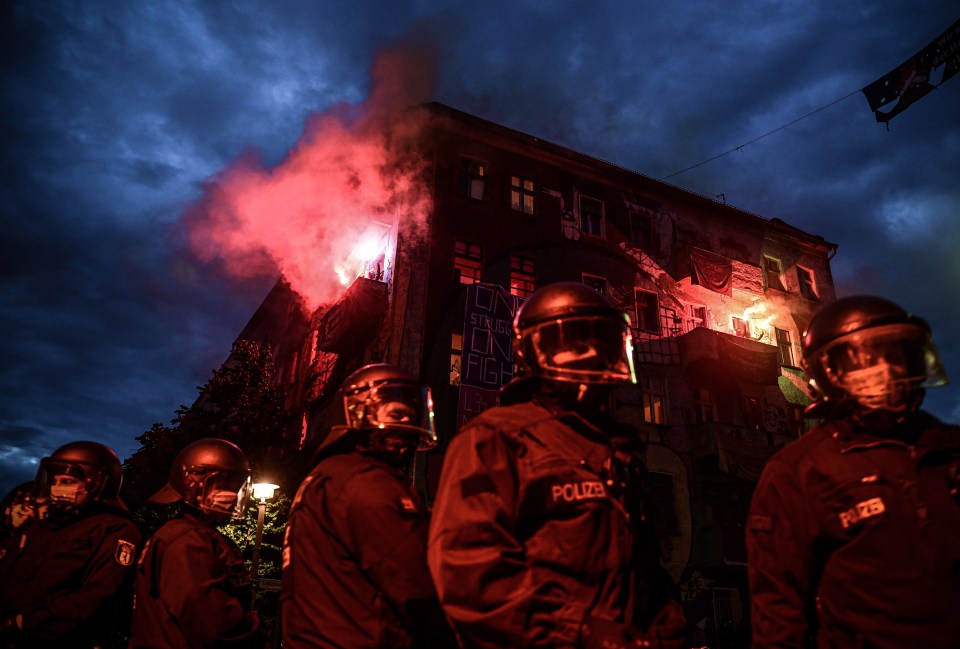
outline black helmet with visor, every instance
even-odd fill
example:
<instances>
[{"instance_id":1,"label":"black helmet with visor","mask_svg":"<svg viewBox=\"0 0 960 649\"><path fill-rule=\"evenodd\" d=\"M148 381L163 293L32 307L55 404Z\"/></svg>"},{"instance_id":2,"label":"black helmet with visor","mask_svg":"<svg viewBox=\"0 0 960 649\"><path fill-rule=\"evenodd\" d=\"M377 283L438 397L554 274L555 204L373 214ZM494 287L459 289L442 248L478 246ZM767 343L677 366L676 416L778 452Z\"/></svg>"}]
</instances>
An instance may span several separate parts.
<instances>
[{"instance_id":1,"label":"black helmet with visor","mask_svg":"<svg viewBox=\"0 0 960 649\"><path fill-rule=\"evenodd\" d=\"M182 449L172 463L167 484L148 500L152 504L169 505L181 501L216 521L227 519L241 520L245 517L251 490L250 465L243 451L236 445L226 440L215 438L208 438L193 442Z\"/></svg>"},{"instance_id":2,"label":"black helmet with visor","mask_svg":"<svg viewBox=\"0 0 960 649\"><path fill-rule=\"evenodd\" d=\"M932 339L930 327L923 319L913 316L889 300L873 296L853 296L834 301L817 312L804 336L803 365L815 393L824 401L843 403L860 412L908 413L917 409L922 401L925 388L946 385L947 379L942 362Z\"/></svg>"},{"instance_id":3,"label":"black helmet with visor","mask_svg":"<svg viewBox=\"0 0 960 649\"><path fill-rule=\"evenodd\" d=\"M520 308L514 320L515 346L518 363L523 374L556 381L594 385L636 383L629 315L611 305L605 297L590 287L576 282L560 282L541 287Z\"/></svg>"},{"instance_id":4,"label":"black helmet with visor","mask_svg":"<svg viewBox=\"0 0 960 649\"><path fill-rule=\"evenodd\" d=\"M120 459L112 449L100 443L89 441L77 441L63 445L41 460L36 476L35 483L37 496L47 502L49 513L54 516L62 515L69 516L76 514L91 505L101 502L114 507L126 509L119 497L119 492L122 481L122 467Z\"/></svg>"},{"instance_id":5,"label":"black helmet with visor","mask_svg":"<svg viewBox=\"0 0 960 649\"><path fill-rule=\"evenodd\" d=\"M407 435L413 439L417 450L425 451L434 448L438 442L434 424L433 398L429 387L408 372L390 364L380 363L363 366L346 378L340 389L347 429L371 431L373 439L387 433Z\"/></svg>"}]
</instances>

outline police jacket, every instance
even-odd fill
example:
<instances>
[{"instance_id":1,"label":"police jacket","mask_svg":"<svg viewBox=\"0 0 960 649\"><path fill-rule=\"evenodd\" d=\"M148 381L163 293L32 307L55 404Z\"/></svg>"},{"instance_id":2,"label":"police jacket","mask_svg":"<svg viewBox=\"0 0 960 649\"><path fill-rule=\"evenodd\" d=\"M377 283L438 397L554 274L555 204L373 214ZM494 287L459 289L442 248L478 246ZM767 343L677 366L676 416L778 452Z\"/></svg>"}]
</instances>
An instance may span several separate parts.
<instances>
[{"instance_id":1,"label":"police jacket","mask_svg":"<svg viewBox=\"0 0 960 649\"><path fill-rule=\"evenodd\" d=\"M147 542L137 564L134 610L130 647L138 649L189 649L248 647L262 649L264 642L256 613L251 611L251 588L246 567L236 546L196 512L187 507L182 515L164 524Z\"/></svg>"},{"instance_id":2,"label":"police jacket","mask_svg":"<svg viewBox=\"0 0 960 649\"><path fill-rule=\"evenodd\" d=\"M653 605L644 590L659 562L640 497L643 486L631 481L627 467L634 458L621 458L608 435L575 415L535 401L487 409L463 427L447 448L431 525L428 562L445 611L466 647L534 647L573 648L581 641L581 627L591 617L631 626Z\"/></svg>"},{"instance_id":3,"label":"police jacket","mask_svg":"<svg viewBox=\"0 0 960 649\"><path fill-rule=\"evenodd\" d=\"M409 477L399 469L353 450L324 457L302 484L293 502L285 533L281 597L284 646L293 649L308 647L335 647L347 649L423 647L433 649L451 646L452 633L444 620L426 564L428 513Z\"/></svg>"},{"instance_id":4,"label":"police jacket","mask_svg":"<svg viewBox=\"0 0 960 649\"><path fill-rule=\"evenodd\" d=\"M114 647L122 636L129 612L134 566L142 535L124 510L97 503L76 518L35 520L26 525L15 543L6 545L6 554L0 561L0 620L10 620L22 615L22 633L4 636L3 640L15 647L69 647L78 649L96 646Z\"/></svg>"},{"instance_id":5,"label":"police jacket","mask_svg":"<svg viewBox=\"0 0 960 649\"><path fill-rule=\"evenodd\" d=\"M880 437L855 428L848 422L830 422L810 432L775 455L766 466L752 500L747 533L754 647L960 647L960 507L957 490L960 485L960 427L945 425L928 415L917 413L906 436Z\"/></svg>"}]
</instances>

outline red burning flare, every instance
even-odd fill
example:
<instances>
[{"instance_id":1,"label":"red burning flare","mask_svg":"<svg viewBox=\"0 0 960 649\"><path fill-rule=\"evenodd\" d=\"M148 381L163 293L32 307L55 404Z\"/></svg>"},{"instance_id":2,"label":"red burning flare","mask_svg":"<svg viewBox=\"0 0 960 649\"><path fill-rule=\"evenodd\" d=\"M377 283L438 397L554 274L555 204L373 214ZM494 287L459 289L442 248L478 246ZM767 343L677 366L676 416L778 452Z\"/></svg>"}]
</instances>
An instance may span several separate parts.
<instances>
[{"instance_id":1,"label":"red burning flare","mask_svg":"<svg viewBox=\"0 0 960 649\"><path fill-rule=\"evenodd\" d=\"M418 111L406 109L427 99L432 89L432 53L424 47L402 46L378 56L372 70L373 91L360 107L340 107L310 118L302 136L283 162L271 169L262 168L255 156L244 156L206 185L204 196L185 213L184 224L191 249L203 262L218 261L231 276L244 279L282 274L303 299L308 311L336 299L346 288L341 278L347 263L358 264L357 244L373 231L383 231L384 225L394 227L400 222L404 233L421 233L431 205L429 193L419 180L423 165L400 152L418 133L422 125ZM383 254L383 249L368 254Z\"/></svg>"}]
</instances>

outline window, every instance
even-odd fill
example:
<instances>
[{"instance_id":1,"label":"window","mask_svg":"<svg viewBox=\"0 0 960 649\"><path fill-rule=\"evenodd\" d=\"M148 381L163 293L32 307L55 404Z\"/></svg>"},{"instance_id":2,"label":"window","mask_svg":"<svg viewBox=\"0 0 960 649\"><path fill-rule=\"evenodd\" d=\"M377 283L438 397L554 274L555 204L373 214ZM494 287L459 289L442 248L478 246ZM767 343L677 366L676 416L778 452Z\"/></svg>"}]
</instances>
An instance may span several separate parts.
<instances>
[{"instance_id":1,"label":"window","mask_svg":"<svg viewBox=\"0 0 960 649\"><path fill-rule=\"evenodd\" d=\"M793 347L789 331L774 327L780 364L785 366L794 367Z\"/></svg>"},{"instance_id":2,"label":"window","mask_svg":"<svg viewBox=\"0 0 960 649\"><path fill-rule=\"evenodd\" d=\"M331 385L339 356L335 353L320 351L317 356L316 363L316 375L315 385L320 386L320 392L316 396L332 394L339 386Z\"/></svg>"},{"instance_id":3,"label":"window","mask_svg":"<svg viewBox=\"0 0 960 649\"><path fill-rule=\"evenodd\" d=\"M521 176L513 175L511 178L511 208L529 214L533 214L534 210L534 180Z\"/></svg>"},{"instance_id":4,"label":"window","mask_svg":"<svg viewBox=\"0 0 960 649\"><path fill-rule=\"evenodd\" d=\"M675 495L675 476L669 473L650 471L647 475L649 485L651 502L653 510L653 520L656 525L658 536L663 534L676 535L680 534L679 522L676 510Z\"/></svg>"},{"instance_id":5,"label":"window","mask_svg":"<svg viewBox=\"0 0 960 649\"><path fill-rule=\"evenodd\" d=\"M763 408L760 400L754 397L744 397L744 417L746 427L751 428L756 430L760 430L764 428Z\"/></svg>"},{"instance_id":6,"label":"window","mask_svg":"<svg viewBox=\"0 0 960 649\"><path fill-rule=\"evenodd\" d=\"M781 276L782 273L780 261L774 257L763 256L763 267L765 287L785 291L782 281Z\"/></svg>"},{"instance_id":7,"label":"window","mask_svg":"<svg viewBox=\"0 0 960 649\"><path fill-rule=\"evenodd\" d=\"M790 429L799 439L807 430L807 421L805 413L805 407L800 405L792 404L788 404L788 408L787 412Z\"/></svg>"},{"instance_id":8,"label":"window","mask_svg":"<svg viewBox=\"0 0 960 649\"><path fill-rule=\"evenodd\" d=\"M603 202L599 200L582 195L579 196L580 219L580 228L583 233L599 237L604 237L603 208Z\"/></svg>"},{"instance_id":9,"label":"window","mask_svg":"<svg viewBox=\"0 0 960 649\"><path fill-rule=\"evenodd\" d=\"M718 421L717 403L715 394L709 390L701 387L693 387L693 394L695 407L694 414L695 423L699 424Z\"/></svg>"},{"instance_id":10,"label":"window","mask_svg":"<svg viewBox=\"0 0 960 649\"><path fill-rule=\"evenodd\" d=\"M454 266L458 276L459 282L463 284L472 284L480 281L481 277L481 272L482 250L481 246L463 241L457 240L455 243L455 255Z\"/></svg>"},{"instance_id":11,"label":"window","mask_svg":"<svg viewBox=\"0 0 960 649\"><path fill-rule=\"evenodd\" d=\"M306 356L306 365L310 366L316 357L318 336L319 333L317 329L313 329L310 333L305 356Z\"/></svg>"},{"instance_id":12,"label":"window","mask_svg":"<svg viewBox=\"0 0 960 649\"><path fill-rule=\"evenodd\" d=\"M294 351L288 370L288 374L287 379L288 383L294 383L297 378L299 367L298 365L300 356L299 351Z\"/></svg>"},{"instance_id":13,"label":"window","mask_svg":"<svg viewBox=\"0 0 960 649\"><path fill-rule=\"evenodd\" d=\"M702 327L706 325L706 307L701 305L688 305L688 326L690 330L692 330L697 327Z\"/></svg>"},{"instance_id":14,"label":"window","mask_svg":"<svg viewBox=\"0 0 960 649\"><path fill-rule=\"evenodd\" d=\"M636 316L635 324L639 331L656 334L660 334L659 310L658 295L654 292L637 289L635 292Z\"/></svg>"},{"instance_id":15,"label":"window","mask_svg":"<svg viewBox=\"0 0 960 649\"><path fill-rule=\"evenodd\" d=\"M640 376L640 384L642 397L644 421L656 424L666 424L666 389L664 379L659 377Z\"/></svg>"},{"instance_id":16,"label":"window","mask_svg":"<svg viewBox=\"0 0 960 649\"><path fill-rule=\"evenodd\" d=\"M449 383L452 386L459 386L460 384L462 349L462 332L451 332L450 376Z\"/></svg>"},{"instance_id":17,"label":"window","mask_svg":"<svg viewBox=\"0 0 960 649\"><path fill-rule=\"evenodd\" d=\"M797 265L797 270L800 294L804 297L813 300L819 299L816 289L814 274L812 270Z\"/></svg>"},{"instance_id":18,"label":"window","mask_svg":"<svg viewBox=\"0 0 960 649\"><path fill-rule=\"evenodd\" d=\"M731 319L734 332L737 337L750 338L750 332L749 323L744 319L732 315Z\"/></svg>"},{"instance_id":19,"label":"window","mask_svg":"<svg viewBox=\"0 0 960 649\"><path fill-rule=\"evenodd\" d=\"M532 294L535 290L536 268L534 259L530 257L518 255L511 255L510 290L511 294L521 298L525 298Z\"/></svg>"},{"instance_id":20,"label":"window","mask_svg":"<svg viewBox=\"0 0 960 649\"><path fill-rule=\"evenodd\" d=\"M729 626L735 630L739 629L743 620L743 607L741 603L739 591L735 588L719 587L712 587L714 620L716 627L723 628Z\"/></svg>"},{"instance_id":21,"label":"window","mask_svg":"<svg viewBox=\"0 0 960 649\"><path fill-rule=\"evenodd\" d=\"M607 291L607 280L603 277L591 275L586 273L582 273L582 283L587 286L593 289L602 295L606 295Z\"/></svg>"},{"instance_id":22,"label":"window","mask_svg":"<svg viewBox=\"0 0 960 649\"><path fill-rule=\"evenodd\" d=\"M630 232L631 242L634 247L647 251L651 249L651 220L649 216L632 210L629 214L630 224Z\"/></svg>"},{"instance_id":23,"label":"window","mask_svg":"<svg viewBox=\"0 0 960 649\"><path fill-rule=\"evenodd\" d=\"M459 165L458 188L458 192L460 196L481 200L485 200L485 169L483 164L473 160L465 159L461 159Z\"/></svg>"}]
</instances>

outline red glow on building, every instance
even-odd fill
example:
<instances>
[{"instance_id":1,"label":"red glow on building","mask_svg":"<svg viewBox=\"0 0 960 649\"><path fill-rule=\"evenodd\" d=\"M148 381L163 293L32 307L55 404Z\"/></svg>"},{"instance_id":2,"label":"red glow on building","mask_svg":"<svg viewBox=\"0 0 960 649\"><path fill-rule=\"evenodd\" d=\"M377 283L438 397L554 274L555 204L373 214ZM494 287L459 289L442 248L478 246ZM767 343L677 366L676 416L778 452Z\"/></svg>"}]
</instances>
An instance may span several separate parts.
<instances>
[{"instance_id":1,"label":"red glow on building","mask_svg":"<svg viewBox=\"0 0 960 649\"><path fill-rule=\"evenodd\" d=\"M297 143L277 167L265 169L252 154L241 158L206 184L204 196L188 210L184 220L191 249L204 262L218 261L230 276L242 278L283 275L311 311L338 298L353 279L362 275L388 281L398 231L412 237L422 233L432 200L420 181L421 165L403 155L405 143L419 134L420 120L417 111L398 111L397 106L409 106L426 98L432 78L427 52L413 48L396 48L381 55L371 70L373 85L369 98L358 107L339 107L311 118Z\"/></svg>"}]
</instances>

